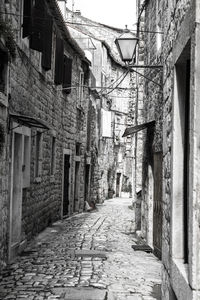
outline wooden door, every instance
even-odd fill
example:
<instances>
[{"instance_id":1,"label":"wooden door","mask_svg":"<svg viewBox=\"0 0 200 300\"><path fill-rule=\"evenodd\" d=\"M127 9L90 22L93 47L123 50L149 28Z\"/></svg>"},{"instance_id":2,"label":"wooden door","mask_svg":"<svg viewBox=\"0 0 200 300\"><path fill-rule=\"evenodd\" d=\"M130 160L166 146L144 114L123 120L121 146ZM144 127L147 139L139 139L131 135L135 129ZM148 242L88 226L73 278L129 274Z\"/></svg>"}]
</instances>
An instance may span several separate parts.
<instances>
[{"instance_id":1,"label":"wooden door","mask_svg":"<svg viewBox=\"0 0 200 300\"><path fill-rule=\"evenodd\" d=\"M69 181L70 165L70 155L66 155L65 153L64 158L64 172L63 189L63 216L67 215L68 214L69 198Z\"/></svg>"}]
</instances>

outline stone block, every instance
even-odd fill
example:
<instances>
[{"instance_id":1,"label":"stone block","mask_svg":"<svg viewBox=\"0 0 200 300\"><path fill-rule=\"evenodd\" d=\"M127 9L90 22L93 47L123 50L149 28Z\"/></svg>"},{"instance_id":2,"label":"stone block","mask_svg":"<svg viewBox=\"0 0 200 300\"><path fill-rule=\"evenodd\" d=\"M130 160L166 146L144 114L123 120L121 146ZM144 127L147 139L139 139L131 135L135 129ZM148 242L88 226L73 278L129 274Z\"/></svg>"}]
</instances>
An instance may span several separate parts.
<instances>
[{"instance_id":1,"label":"stone block","mask_svg":"<svg viewBox=\"0 0 200 300\"><path fill-rule=\"evenodd\" d=\"M106 290L102 290L98 289L83 287L85 288L79 288L75 287L77 288L62 288L58 289L58 288L53 289L53 293L57 295L61 295L62 299L69 300L105 300L106 298Z\"/></svg>"}]
</instances>

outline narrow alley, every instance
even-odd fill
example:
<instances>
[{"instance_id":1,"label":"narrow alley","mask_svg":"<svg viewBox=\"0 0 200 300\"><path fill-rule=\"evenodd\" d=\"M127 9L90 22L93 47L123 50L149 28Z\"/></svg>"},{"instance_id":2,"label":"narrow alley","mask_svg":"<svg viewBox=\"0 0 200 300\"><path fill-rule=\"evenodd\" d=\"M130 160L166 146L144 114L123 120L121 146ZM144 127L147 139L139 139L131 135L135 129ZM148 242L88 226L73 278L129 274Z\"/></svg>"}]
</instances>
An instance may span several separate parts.
<instances>
[{"instance_id":1,"label":"narrow alley","mask_svg":"<svg viewBox=\"0 0 200 300\"><path fill-rule=\"evenodd\" d=\"M94 211L78 214L57 222L46 229L30 242L27 247L16 260L13 264L9 265L2 273L0 279L0 299L30 299L38 300L46 299L91 300L147 300L160 299L161 271L161 262L151 253L147 253L140 251L134 251L131 246L137 243L134 233L133 212L131 205L131 198L115 198L106 201L102 204L97 205L97 207Z\"/></svg>"},{"instance_id":2,"label":"narrow alley","mask_svg":"<svg viewBox=\"0 0 200 300\"><path fill-rule=\"evenodd\" d=\"M97 1L87 0L0 0L0 300L57 300L200 300L200 72L200 0L178 0L174 1L158 0Z\"/></svg>"}]
</instances>

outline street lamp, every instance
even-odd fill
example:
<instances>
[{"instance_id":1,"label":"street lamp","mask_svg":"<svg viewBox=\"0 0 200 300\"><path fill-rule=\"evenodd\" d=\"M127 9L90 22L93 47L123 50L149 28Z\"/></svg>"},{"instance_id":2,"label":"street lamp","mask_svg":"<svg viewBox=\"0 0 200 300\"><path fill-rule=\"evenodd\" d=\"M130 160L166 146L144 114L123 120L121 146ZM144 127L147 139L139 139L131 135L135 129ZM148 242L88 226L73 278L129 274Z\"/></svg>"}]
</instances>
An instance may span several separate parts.
<instances>
[{"instance_id":1,"label":"street lamp","mask_svg":"<svg viewBox=\"0 0 200 300\"><path fill-rule=\"evenodd\" d=\"M126 28L122 34L117 38L116 37L115 43L119 52L121 58L123 62L128 63L130 63L133 59L136 49L137 44L139 39L127 29L127 25Z\"/></svg>"},{"instance_id":2,"label":"street lamp","mask_svg":"<svg viewBox=\"0 0 200 300\"><path fill-rule=\"evenodd\" d=\"M133 60L135 53L137 44L139 40L137 36L136 36L127 29L127 25L126 28L123 33L119 37L115 39L115 43L116 45L122 61L127 65L128 65L129 70L131 71L130 67L133 68L145 68L154 69L159 68L157 69L161 69L164 67L161 65L139 65L131 64L129 63Z\"/></svg>"}]
</instances>

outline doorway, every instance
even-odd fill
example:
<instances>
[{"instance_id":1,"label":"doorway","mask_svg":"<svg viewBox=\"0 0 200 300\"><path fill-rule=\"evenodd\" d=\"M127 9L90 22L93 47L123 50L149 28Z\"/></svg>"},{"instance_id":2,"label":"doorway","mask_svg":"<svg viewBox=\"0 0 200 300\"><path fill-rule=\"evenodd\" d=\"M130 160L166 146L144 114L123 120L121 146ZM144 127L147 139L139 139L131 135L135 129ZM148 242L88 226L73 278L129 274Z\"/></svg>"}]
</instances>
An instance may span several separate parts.
<instances>
[{"instance_id":1,"label":"doorway","mask_svg":"<svg viewBox=\"0 0 200 300\"><path fill-rule=\"evenodd\" d=\"M11 261L17 254L23 250L23 245L25 245L25 238L23 234L22 225L22 206L23 188L28 188L30 185L30 138L31 132L30 128L23 126L19 127L13 123L17 128L13 130L12 139L12 149L11 172L11 179L10 202L10 223L9 246L9 260Z\"/></svg>"},{"instance_id":2,"label":"doorway","mask_svg":"<svg viewBox=\"0 0 200 300\"><path fill-rule=\"evenodd\" d=\"M184 263L188 263L189 247L189 200L190 178L190 169L189 167L190 157L190 83L191 79L190 72L191 60L190 62L191 48L190 41L189 41L180 56L175 66L175 77L174 100L174 104L173 145L173 173L172 190L173 208L172 212L173 216L173 253L174 257L183 259ZM178 227L180 231L176 231Z\"/></svg>"},{"instance_id":3,"label":"doorway","mask_svg":"<svg viewBox=\"0 0 200 300\"><path fill-rule=\"evenodd\" d=\"M75 164L75 175L74 192L74 203L73 210L74 212L78 211L79 207L78 208L79 204L79 196L80 180L80 161L76 161Z\"/></svg>"},{"instance_id":4,"label":"doorway","mask_svg":"<svg viewBox=\"0 0 200 300\"><path fill-rule=\"evenodd\" d=\"M90 166L91 165L87 164L85 166L85 203L86 201L89 202L90 200L89 190L90 180Z\"/></svg>"},{"instance_id":5,"label":"doorway","mask_svg":"<svg viewBox=\"0 0 200 300\"><path fill-rule=\"evenodd\" d=\"M70 155L66 154L64 154L64 169L63 186L63 216L64 216L68 215L69 211L69 194L70 176Z\"/></svg>"},{"instance_id":6,"label":"doorway","mask_svg":"<svg viewBox=\"0 0 200 300\"><path fill-rule=\"evenodd\" d=\"M21 230L22 208L22 135L15 132L14 131L13 138L13 171L12 178L13 182L12 187L12 198L11 219L11 252L15 252L15 248L17 247L21 240ZM11 257L12 255L13 257L14 253L12 253Z\"/></svg>"},{"instance_id":7,"label":"doorway","mask_svg":"<svg viewBox=\"0 0 200 300\"><path fill-rule=\"evenodd\" d=\"M117 173L116 184L116 197L119 197L120 193L120 185L121 173Z\"/></svg>"}]
</instances>

